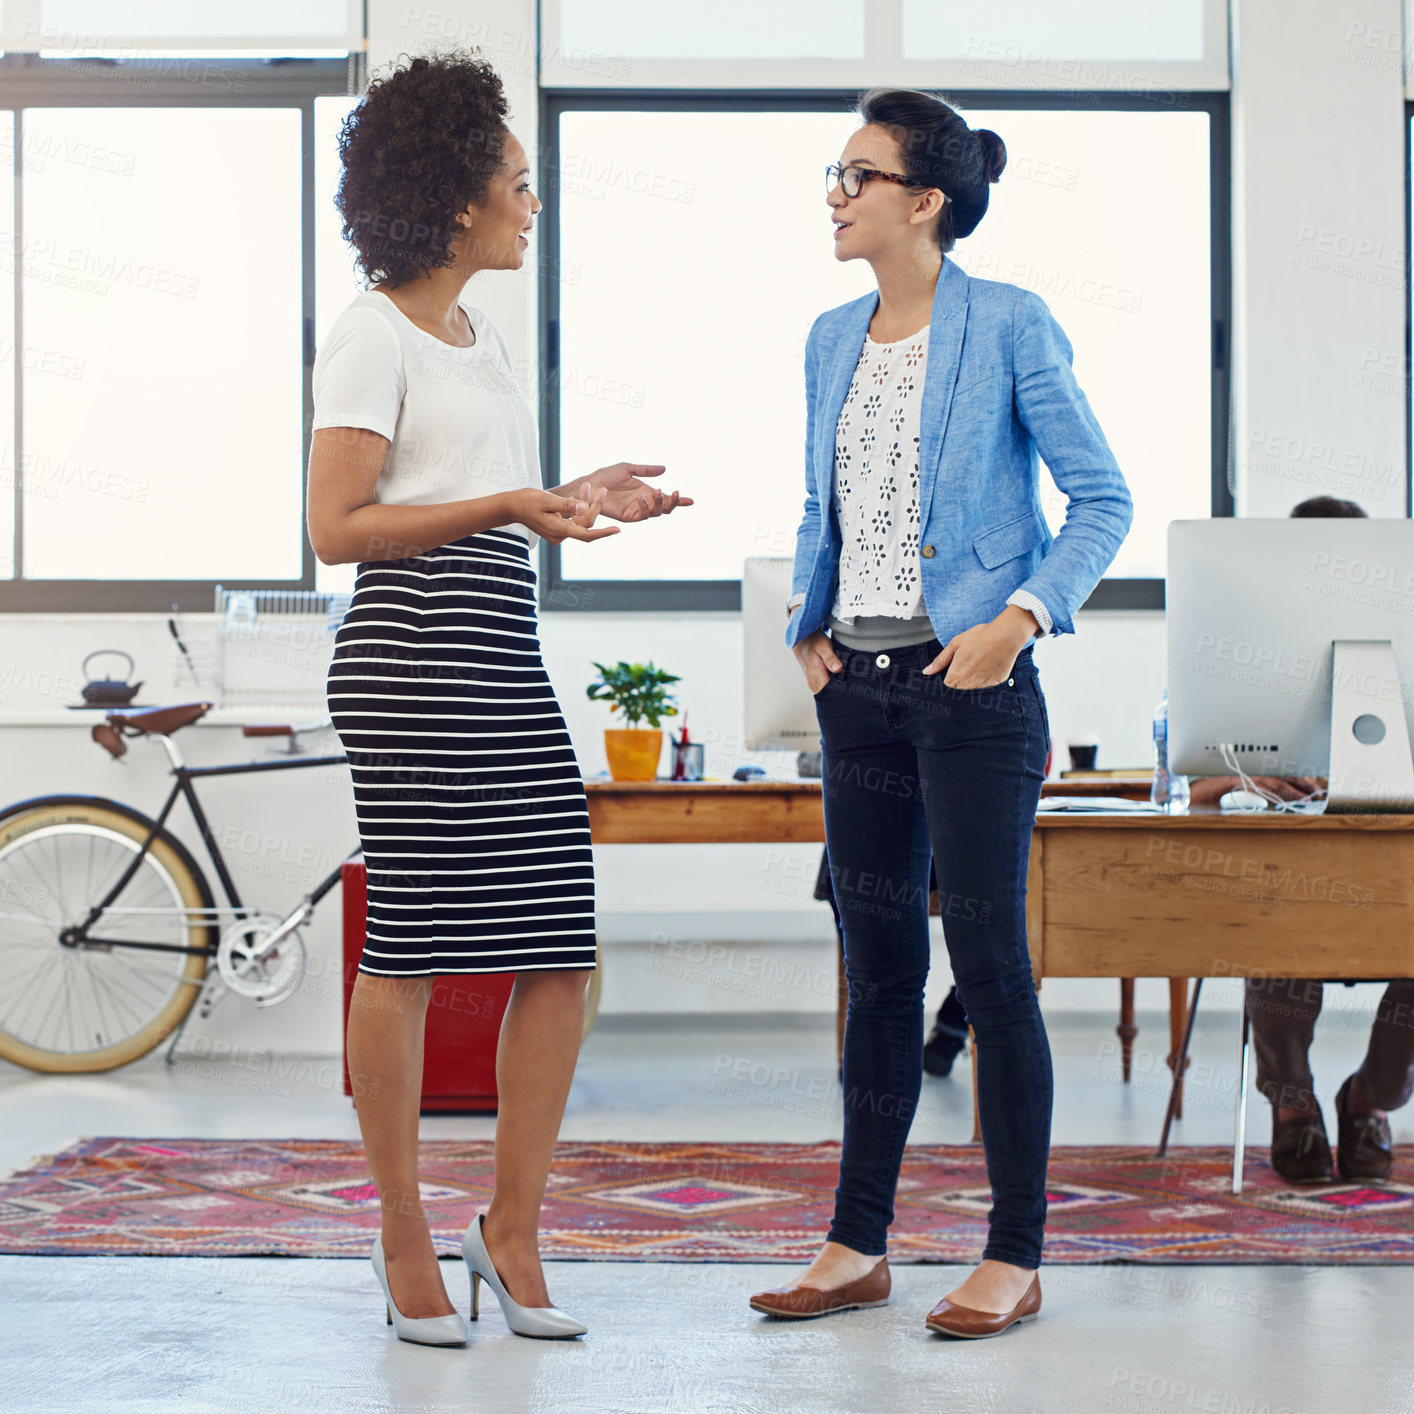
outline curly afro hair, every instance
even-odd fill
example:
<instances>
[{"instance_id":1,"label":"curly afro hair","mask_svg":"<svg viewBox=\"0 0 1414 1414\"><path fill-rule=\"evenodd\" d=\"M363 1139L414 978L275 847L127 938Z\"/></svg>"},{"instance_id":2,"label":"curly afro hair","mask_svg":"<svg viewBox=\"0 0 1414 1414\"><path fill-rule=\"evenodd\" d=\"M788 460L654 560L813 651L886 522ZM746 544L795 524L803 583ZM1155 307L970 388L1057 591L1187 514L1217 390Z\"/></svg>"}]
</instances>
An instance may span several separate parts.
<instances>
[{"instance_id":1,"label":"curly afro hair","mask_svg":"<svg viewBox=\"0 0 1414 1414\"><path fill-rule=\"evenodd\" d=\"M367 282L394 285L453 262L450 240L459 230L454 214L484 196L505 152L507 103L499 75L473 51L456 49L416 57L373 78L362 101L348 114L337 139L343 168L335 202L343 221L342 235L355 249L356 263Z\"/></svg>"}]
</instances>

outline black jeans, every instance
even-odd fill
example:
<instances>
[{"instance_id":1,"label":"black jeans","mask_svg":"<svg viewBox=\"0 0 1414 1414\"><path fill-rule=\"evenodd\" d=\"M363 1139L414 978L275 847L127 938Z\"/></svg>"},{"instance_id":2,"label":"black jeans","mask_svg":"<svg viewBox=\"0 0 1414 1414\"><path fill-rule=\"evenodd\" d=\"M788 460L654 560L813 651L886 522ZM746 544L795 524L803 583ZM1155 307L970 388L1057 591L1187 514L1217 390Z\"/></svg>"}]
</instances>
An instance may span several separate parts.
<instances>
[{"instance_id":1,"label":"black jeans","mask_svg":"<svg viewBox=\"0 0 1414 1414\"><path fill-rule=\"evenodd\" d=\"M930 853L936 873L945 939L959 995L975 1034L980 1120L992 1198L984 1257L1036 1269L1041 1260L1053 1087L1051 1057L1026 948L1025 900L1030 841L1049 745L1047 714L1030 645L1020 653L1007 681L978 690L955 689L921 671L943 648L934 640L880 653L833 644L844 667L815 694L821 737L826 847L843 929L848 998L843 1057L844 1132L834 1219L827 1238L867 1255L883 1255L905 1143L921 1089L924 987L929 966L928 895Z\"/></svg>"}]
</instances>

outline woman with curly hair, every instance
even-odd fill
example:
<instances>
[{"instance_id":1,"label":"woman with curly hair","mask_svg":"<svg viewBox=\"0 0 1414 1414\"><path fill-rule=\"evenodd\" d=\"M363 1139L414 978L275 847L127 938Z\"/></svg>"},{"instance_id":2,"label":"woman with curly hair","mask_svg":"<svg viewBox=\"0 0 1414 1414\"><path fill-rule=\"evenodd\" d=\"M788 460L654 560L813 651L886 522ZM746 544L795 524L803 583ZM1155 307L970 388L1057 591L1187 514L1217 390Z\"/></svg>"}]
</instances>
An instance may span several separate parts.
<instances>
[{"instance_id":1,"label":"woman with curly hair","mask_svg":"<svg viewBox=\"0 0 1414 1414\"><path fill-rule=\"evenodd\" d=\"M538 1217L581 1038L588 973L595 967L594 880L586 795L568 732L540 654L531 548L539 539L592 541L619 532L596 518L635 523L692 502L644 483L664 467L615 463L571 486L541 489L534 413L516 381L502 331L462 291L477 272L521 269L536 211L524 149L508 129L501 80L484 60L460 51L415 59L374 80L339 135L343 170L336 203L368 288L340 312L316 358L307 517L311 544L323 564L357 563L356 587L326 677L330 715L347 753L367 874L368 922L347 1024L347 1056L367 1159L379 1194L383 1223L370 1255L399 1337L427 1344L463 1344L468 1333L443 1284L419 1190L417 1150L425 1014L436 975L515 972L497 1049L498 1110L492 1202L472 1219L462 1242L476 1319L479 1280L490 1284L513 1331L532 1337L575 1337L586 1328L550 1302L538 1251Z\"/></svg>"}]
</instances>

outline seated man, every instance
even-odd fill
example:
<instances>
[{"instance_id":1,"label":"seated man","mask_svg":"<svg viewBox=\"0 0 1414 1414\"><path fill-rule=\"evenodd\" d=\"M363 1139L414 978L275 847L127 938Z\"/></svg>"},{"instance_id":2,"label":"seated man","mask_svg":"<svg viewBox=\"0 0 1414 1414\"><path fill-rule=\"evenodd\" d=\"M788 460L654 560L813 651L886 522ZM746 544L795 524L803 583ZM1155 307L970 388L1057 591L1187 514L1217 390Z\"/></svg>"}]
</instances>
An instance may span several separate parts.
<instances>
[{"instance_id":1,"label":"seated man","mask_svg":"<svg viewBox=\"0 0 1414 1414\"><path fill-rule=\"evenodd\" d=\"M1325 1181L1332 1177L1332 1157L1320 1107L1314 1097L1308 1057L1315 1021L1323 1003L1321 981L1271 977L1246 980L1244 1002L1250 1021L1257 1066L1256 1085L1273 1106L1272 1167L1292 1184ZM1406 1104L1414 1091L1414 979L1390 980L1377 1012L1364 1062L1340 1087L1335 1100L1338 1125L1337 1161L1342 1179L1350 1181L1387 1178L1394 1157L1387 1113ZM1354 501L1318 495L1300 503L1289 513L1294 517L1364 517L1367 513ZM1198 777L1191 785L1190 803L1216 804L1227 791L1240 788L1236 776ZM1309 778L1257 777L1257 783L1282 799L1296 799L1325 783Z\"/></svg>"},{"instance_id":2,"label":"seated man","mask_svg":"<svg viewBox=\"0 0 1414 1414\"><path fill-rule=\"evenodd\" d=\"M1315 1024L1323 1003L1323 983L1317 979L1247 978L1244 1005L1250 1018L1258 1088L1273 1106L1272 1168L1290 1183L1328 1182L1333 1176L1332 1155L1320 1105L1315 1098L1308 1056ZM1414 1093L1414 979L1390 980L1379 1004L1363 1064L1342 1083L1335 1100L1338 1126L1337 1161L1341 1178L1347 1181L1383 1179L1392 1171L1393 1151L1388 1112L1406 1104ZM1191 784L1190 803L1216 804L1226 791L1240 788L1235 776L1197 777ZM1285 800L1309 793L1317 783L1307 778L1256 777L1257 783Z\"/></svg>"}]
</instances>

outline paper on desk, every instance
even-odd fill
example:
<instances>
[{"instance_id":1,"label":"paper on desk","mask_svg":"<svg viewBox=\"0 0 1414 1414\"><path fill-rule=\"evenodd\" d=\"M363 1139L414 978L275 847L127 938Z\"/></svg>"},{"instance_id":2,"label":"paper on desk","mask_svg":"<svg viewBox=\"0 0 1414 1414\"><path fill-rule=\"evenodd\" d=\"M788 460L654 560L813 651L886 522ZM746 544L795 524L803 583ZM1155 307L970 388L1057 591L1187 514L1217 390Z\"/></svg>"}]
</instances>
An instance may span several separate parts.
<instances>
[{"instance_id":1,"label":"paper on desk","mask_svg":"<svg viewBox=\"0 0 1414 1414\"><path fill-rule=\"evenodd\" d=\"M1165 808L1150 801L1113 796L1057 795L1042 797L1038 804L1038 810L1061 810L1154 813L1169 813Z\"/></svg>"}]
</instances>

